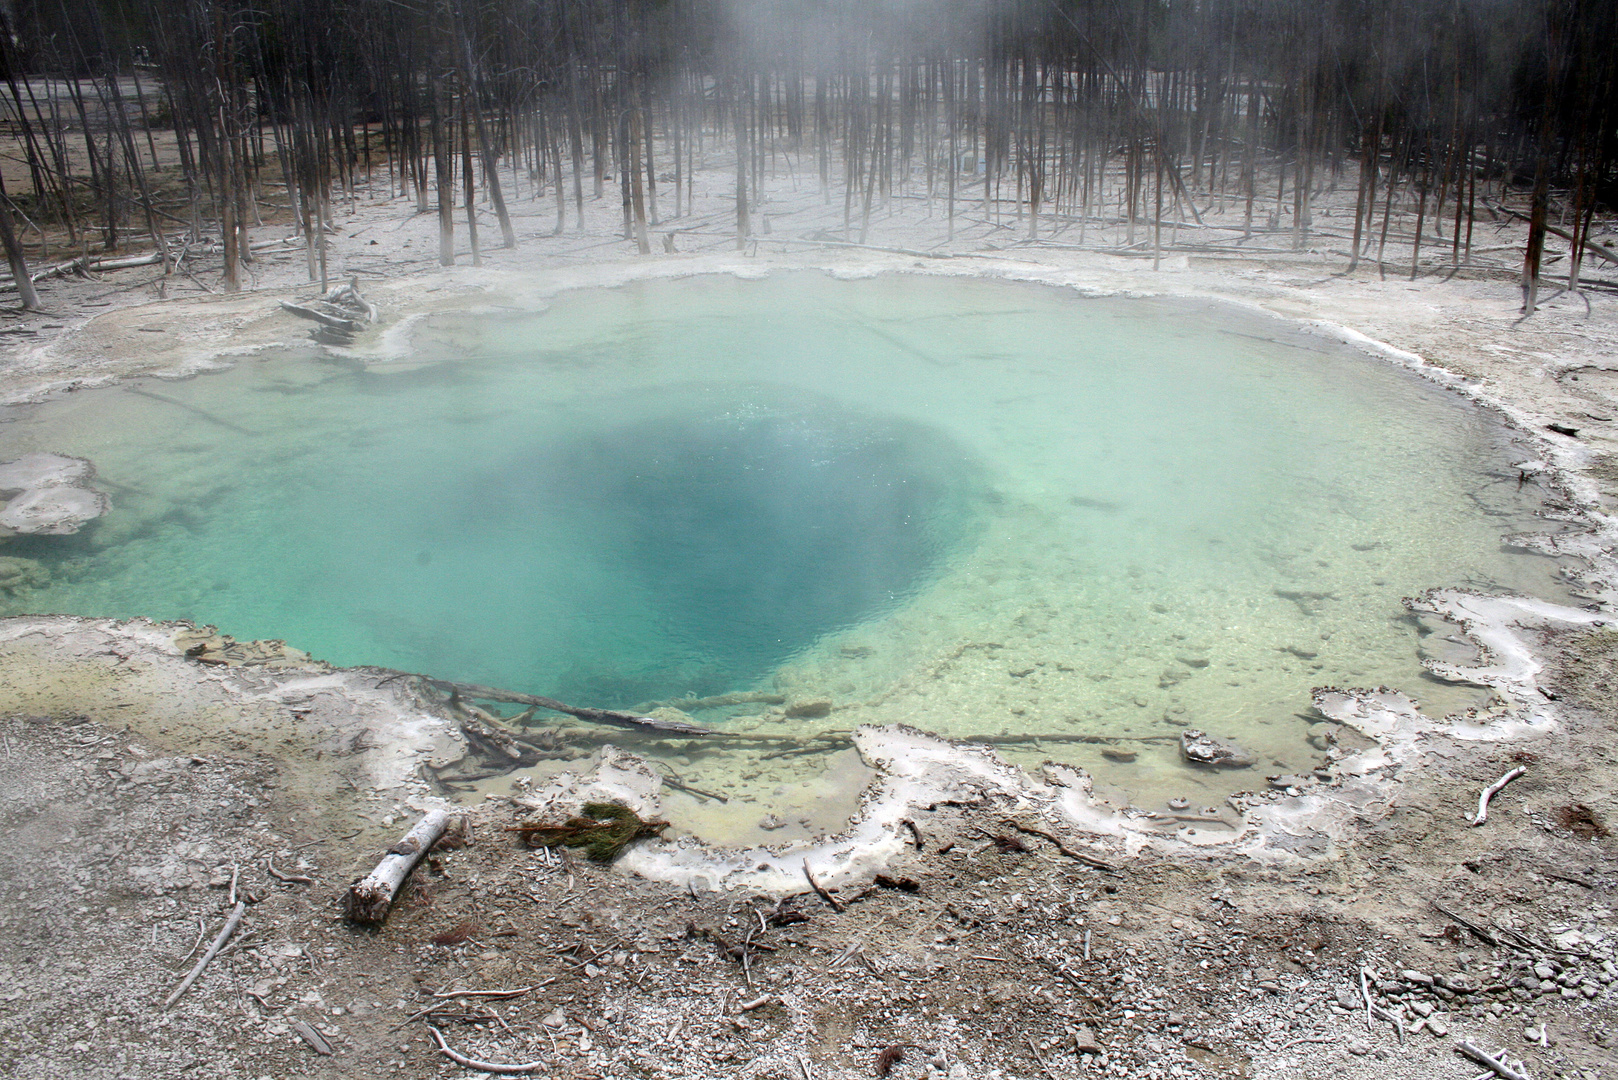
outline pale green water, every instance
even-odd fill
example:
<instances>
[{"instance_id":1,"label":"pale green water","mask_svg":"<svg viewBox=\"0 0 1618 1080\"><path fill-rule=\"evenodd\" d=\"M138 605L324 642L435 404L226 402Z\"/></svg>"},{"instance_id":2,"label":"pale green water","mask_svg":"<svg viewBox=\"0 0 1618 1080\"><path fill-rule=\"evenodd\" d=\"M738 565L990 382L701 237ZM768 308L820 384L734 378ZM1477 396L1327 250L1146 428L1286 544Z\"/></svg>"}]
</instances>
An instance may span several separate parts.
<instances>
[{"instance_id":1,"label":"pale green water","mask_svg":"<svg viewBox=\"0 0 1618 1080\"><path fill-rule=\"evenodd\" d=\"M9 609L197 619L239 637L279 637L337 664L380 664L616 707L673 695L767 688L834 699L840 709L825 721L761 721L812 729L897 720L952 734L1058 732L1170 736L1190 722L1266 753L1266 765L1224 785L1252 786L1273 759L1294 770L1310 763L1301 712L1314 685L1397 685L1442 706L1476 699L1424 679L1399 598L1439 584L1560 596L1552 562L1501 550L1503 534L1534 529L1535 492L1506 471L1507 436L1490 417L1412 375L1264 319L1206 303L1082 298L1048 288L911 276L846 282L803 272L749 282L715 276L561 295L546 312L437 319L418 333L420 366L364 371L294 356L244 362L228 373L74 394L0 427L0 460L37 447L94 459L116 509L83 536L9 545L53 570L53 585L12 599ZM1182 768L1168 745L1147 744L1134 765L1104 764L1089 747L1051 749L1138 793L1219 786ZM718 754L685 767L691 784L760 793L812 765Z\"/></svg>"}]
</instances>

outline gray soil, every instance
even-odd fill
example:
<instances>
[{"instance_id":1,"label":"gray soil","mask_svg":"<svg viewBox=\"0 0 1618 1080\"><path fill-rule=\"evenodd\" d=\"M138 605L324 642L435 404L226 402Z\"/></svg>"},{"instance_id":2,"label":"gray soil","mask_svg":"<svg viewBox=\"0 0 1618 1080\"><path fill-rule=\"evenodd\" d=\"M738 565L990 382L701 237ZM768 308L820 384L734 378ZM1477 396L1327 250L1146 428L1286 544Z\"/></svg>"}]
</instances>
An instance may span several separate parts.
<instances>
[{"instance_id":1,"label":"gray soil","mask_svg":"<svg viewBox=\"0 0 1618 1080\"><path fill-rule=\"evenodd\" d=\"M522 846L506 829L516 808L493 798L473 814L468 845L433 851L380 931L359 930L340 918L338 899L413 816L349 790L315 799L285 781L299 756L200 754L81 716L13 716L2 723L0 798L7 841L0 881L0 1073L22 1077L434 1077L463 1075L431 1043L430 1020L457 1051L489 1062L542 1062L544 1076L857 1078L878 1075L884 1050L900 1048L888 1076L1472 1077L1479 1071L1453 1050L1462 1038L1524 1061L1533 1076L1603 1077L1617 1072L1618 846L1607 832L1618 772L1612 768L1618 633L1604 629L1566 642L1554 682L1567 710L1563 731L1538 743L1425 760L1404 768L1402 797L1342 858L1301 868L1267 869L1223 859L1127 862L1111 874L1067 860L1047 841L1009 828L1015 809L985 803L916 815L922 841L887 869L903 888L843 888L839 912L808 891L789 898L679 889ZM235 938L172 1010L162 1006L227 915L232 875L249 909ZM1530 771L1496 798L1485 827L1466 825L1478 791L1516 760ZM1378 1004L1424 1029L1400 1038L1387 1020L1367 1024L1358 980L1365 966ZM1435 900L1492 934L1493 946L1434 909ZM524 990L511 998L435 998L451 990ZM323 1057L298 1033L297 1021L316 1029L335 1052Z\"/></svg>"}]
</instances>

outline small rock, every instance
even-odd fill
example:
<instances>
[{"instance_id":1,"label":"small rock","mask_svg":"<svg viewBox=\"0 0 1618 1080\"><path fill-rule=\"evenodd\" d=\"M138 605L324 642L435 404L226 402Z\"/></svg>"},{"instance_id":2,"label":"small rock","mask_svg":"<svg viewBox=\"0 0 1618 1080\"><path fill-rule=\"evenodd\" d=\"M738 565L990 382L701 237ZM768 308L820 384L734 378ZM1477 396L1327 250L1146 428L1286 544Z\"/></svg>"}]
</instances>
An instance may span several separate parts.
<instances>
[{"instance_id":1,"label":"small rock","mask_svg":"<svg viewBox=\"0 0 1618 1080\"><path fill-rule=\"evenodd\" d=\"M828 715L832 711L833 705L829 699L821 698L792 699L786 706L785 712L786 718L822 718Z\"/></svg>"},{"instance_id":2,"label":"small rock","mask_svg":"<svg viewBox=\"0 0 1618 1080\"><path fill-rule=\"evenodd\" d=\"M0 591L12 595L28 589L46 586L50 581L50 572L43 564L31 559L7 556L2 556L0 560Z\"/></svg>"},{"instance_id":3,"label":"small rock","mask_svg":"<svg viewBox=\"0 0 1618 1080\"><path fill-rule=\"evenodd\" d=\"M1254 755L1233 743L1213 737L1198 729L1189 728L1182 732L1180 743L1182 756L1191 763L1204 766L1230 768L1246 768L1254 766L1257 760Z\"/></svg>"},{"instance_id":4,"label":"small rock","mask_svg":"<svg viewBox=\"0 0 1618 1080\"><path fill-rule=\"evenodd\" d=\"M1419 1016L1425 1018L1432 1016L1434 1008L1430 1003L1422 1001L1415 1001L1410 1003L1410 1008Z\"/></svg>"},{"instance_id":5,"label":"small rock","mask_svg":"<svg viewBox=\"0 0 1618 1080\"><path fill-rule=\"evenodd\" d=\"M1108 747L1101 750L1102 757L1115 762L1124 763L1134 762L1138 756L1136 751L1112 747Z\"/></svg>"},{"instance_id":6,"label":"small rock","mask_svg":"<svg viewBox=\"0 0 1618 1080\"><path fill-rule=\"evenodd\" d=\"M768 814L758 822L758 826L761 830L770 831L776 830L784 827L788 823L774 814Z\"/></svg>"},{"instance_id":7,"label":"small rock","mask_svg":"<svg viewBox=\"0 0 1618 1080\"><path fill-rule=\"evenodd\" d=\"M561 1006L558 1006L544 1017L541 1022L544 1026L558 1029L566 1026L567 1020L564 1010Z\"/></svg>"},{"instance_id":8,"label":"small rock","mask_svg":"<svg viewBox=\"0 0 1618 1080\"><path fill-rule=\"evenodd\" d=\"M1539 963L1533 969L1535 974L1539 979L1544 980L1554 979L1557 971L1551 965L1544 963Z\"/></svg>"},{"instance_id":9,"label":"small rock","mask_svg":"<svg viewBox=\"0 0 1618 1080\"><path fill-rule=\"evenodd\" d=\"M1189 799L1182 797L1176 797L1168 800L1167 804L1170 809L1177 810L1184 810L1188 808L1190 804Z\"/></svg>"},{"instance_id":10,"label":"small rock","mask_svg":"<svg viewBox=\"0 0 1618 1080\"><path fill-rule=\"evenodd\" d=\"M1349 1043L1347 1048L1350 1053L1357 1056L1366 1056L1371 1052L1371 1048L1369 1044L1360 1039L1354 1039Z\"/></svg>"},{"instance_id":11,"label":"small rock","mask_svg":"<svg viewBox=\"0 0 1618 1080\"><path fill-rule=\"evenodd\" d=\"M1082 1053L1098 1054L1102 1052L1094 1032L1089 1026L1081 1025L1074 1030L1075 1052Z\"/></svg>"},{"instance_id":12,"label":"small rock","mask_svg":"<svg viewBox=\"0 0 1618 1080\"><path fill-rule=\"evenodd\" d=\"M1448 1025L1440 1015L1435 1015L1427 1021L1428 1030L1436 1037L1441 1038L1447 1037L1449 1033Z\"/></svg>"},{"instance_id":13,"label":"small rock","mask_svg":"<svg viewBox=\"0 0 1618 1080\"><path fill-rule=\"evenodd\" d=\"M1326 751L1332 748L1337 742L1338 725L1324 722L1317 722L1308 728L1307 737L1310 744L1317 750Z\"/></svg>"},{"instance_id":14,"label":"small rock","mask_svg":"<svg viewBox=\"0 0 1618 1080\"><path fill-rule=\"evenodd\" d=\"M1405 981L1425 986L1431 986L1434 982L1433 976L1417 971L1408 969L1401 972L1401 976Z\"/></svg>"}]
</instances>

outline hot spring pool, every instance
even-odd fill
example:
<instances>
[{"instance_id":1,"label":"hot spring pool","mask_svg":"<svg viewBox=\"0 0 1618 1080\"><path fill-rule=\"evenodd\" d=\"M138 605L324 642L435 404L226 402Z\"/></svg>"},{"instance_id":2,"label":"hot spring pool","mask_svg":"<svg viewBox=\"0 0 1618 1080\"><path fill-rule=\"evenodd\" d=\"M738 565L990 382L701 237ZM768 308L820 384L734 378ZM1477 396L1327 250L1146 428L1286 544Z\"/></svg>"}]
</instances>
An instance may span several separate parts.
<instances>
[{"instance_id":1,"label":"hot spring pool","mask_svg":"<svg viewBox=\"0 0 1618 1080\"><path fill-rule=\"evenodd\" d=\"M0 428L0 460L39 448L93 459L115 510L79 536L11 541L3 554L38 560L50 583L4 598L7 610L197 620L239 637L281 638L335 664L376 664L608 707L753 691L832 702L829 716L789 719L764 704L701 711L695 719L731 730L803 735L895 720L949 735L1058 736L1008 747L1015 760L1071 760L1143 806L1179 793L1198 801L1311 765L1309 691L1317 685L1399 686L1441 712L1485 699L1425 676L1401 598L1439 584L1563 596L1555 563L1502 546L1503 535L1536 529L1537 491L1508 469L1509 433L1489 415L1410 373L1259 316L1210 302L1088 298L1042 286L915 275L845 281L806 271L753 280L708 276L559 294L546 310L438 316L417 325L412 361L366 368L309 355L273 355L190 381L141 380L57 399ZM857 786L850 754L783 756L771 749L664 747L687 784L732 796L728 808L672 795L670 811L699 827L777 815L787 838ZM1259 768L1223 775L1189 770L1172 739L1187 724L1235 739L1260 755ZM1118 763L1072 735L1115 736L1137 759Z\"/></svg>"}]
</instances>

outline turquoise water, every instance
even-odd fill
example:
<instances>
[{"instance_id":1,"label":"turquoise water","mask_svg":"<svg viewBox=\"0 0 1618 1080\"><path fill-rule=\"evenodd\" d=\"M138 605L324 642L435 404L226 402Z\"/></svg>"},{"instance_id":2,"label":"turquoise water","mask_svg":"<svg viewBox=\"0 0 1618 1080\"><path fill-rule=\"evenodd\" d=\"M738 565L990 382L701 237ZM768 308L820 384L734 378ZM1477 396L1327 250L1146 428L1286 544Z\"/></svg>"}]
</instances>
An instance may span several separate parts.
<instances>
[{"instance_id":1,"label":"turquoise water","mask_svg":"<svg viewBox=\"0 0 1618 1080\"><path fill-rule=\"evenodd\" d=\"M53 583L9 599L9 609L194 619L241 638L278 637L337 664L377 664L610 706L755 688L832 699L839 708L826 721L708 720L841 727L896 719L953 734L1021 732L1165 735L1190 722L1238 738L1291 769L1308 765L1304 712L1311 686L1394 684L1440 704L1476 701L1424 678L1400 598L1438 584L1555 595L1555 565L1501 548L1502 535L1535 527L1536 491L1506 469L1509 437L1489 416L1410 374L1253 314L1184 300L1088 299L1046 287L904 275L852 281L799 272L757 281L704 277L560 294L543 310L436 316L418 326L412 362L366 367L295 355L246 360L227 372L174 383L151 379L67 396L0 428L0 459L38 447L94 459L115 510L79 537L11 543L6 553L40 560ZM1113 766L1066 751L1129 787L1178 764L1151 742L1135 766ZM713 783L736 782L738 766L712 764Z\"/></svg>"}]
</instances>

